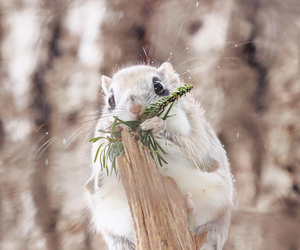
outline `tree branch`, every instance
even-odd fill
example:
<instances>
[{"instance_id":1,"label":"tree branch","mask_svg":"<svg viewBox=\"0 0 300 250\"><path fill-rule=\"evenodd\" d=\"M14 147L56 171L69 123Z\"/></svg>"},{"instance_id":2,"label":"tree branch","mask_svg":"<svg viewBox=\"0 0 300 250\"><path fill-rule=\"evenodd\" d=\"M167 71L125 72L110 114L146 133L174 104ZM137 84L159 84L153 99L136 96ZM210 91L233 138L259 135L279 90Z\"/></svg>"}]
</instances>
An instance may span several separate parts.
<instances>
[{"instance_id":1,"label":"tree branch","mask_svg":"<svg viewBox=\"0 0 300 250\"><path fill-rule=\"evenodd\" d=\"M189 250L199 250L205 241L207 232L198 235L188 230L187 214L185 200L181 192L172 178L163 176L161 174L150 154L148 148L142 145L138 138L132 138L127 129L122 130L122 138L125 150L125 155L118 156L117 162L123 184L125 189L134 223L136 235L136 250L182 249Z\"/></svg>"}]
</instances>

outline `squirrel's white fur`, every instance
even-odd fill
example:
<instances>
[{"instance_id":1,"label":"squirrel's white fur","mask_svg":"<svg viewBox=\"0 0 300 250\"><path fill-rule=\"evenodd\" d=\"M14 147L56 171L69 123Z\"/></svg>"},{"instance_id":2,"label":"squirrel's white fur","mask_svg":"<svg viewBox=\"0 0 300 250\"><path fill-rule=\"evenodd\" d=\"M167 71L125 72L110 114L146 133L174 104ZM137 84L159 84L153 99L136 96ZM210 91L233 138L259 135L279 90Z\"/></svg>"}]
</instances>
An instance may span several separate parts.
<instances>
[{"instance_id":1,"label":"squirrel's white fur","mask_svg":"<svg viewBox=\"0 0 300 250\"><path fill-rule=\"evenodd\" d=\"M161 173L174 179L183 194L187 196L193 210L188 215L190 229L200 234L204 229L208 230L207 240L201 250L221 250L226 239L230 222L230 210L233 203L233 194L232 177L225 152L216 135L205 120L199 107L190 94L175 102L169 115L175 114L164 121L158 118L144 122L144 128L152 129L157 140L167 153L162 157L169 163L160 167ZM117 115L121 120L137 120L140 114L134 114L129 111L132 105L138 105L142 107L140 113L159 98L155 93L153 85L153 77L160 79L164 86L171 93L183 84L169 63L165 63L159 68L142 65L128 67L117 72L112 79L102 76L102 85L106 96L114 95L115 105L114 109L110 109L108 105L104 107L102 117L97 124L96 136L102 136L98 129L105 129L113 120L113 116ZM99 161L93 164L93 173L86 186L89 191L89 199L93 221L98 232L102 233L108 244L110 250L124 249L134 249L134 228L124 188L114 173L108 177L105 172L101 172ZM92 152L93 158L101 141L94 143Z\"/></svg>"}]
</instances>

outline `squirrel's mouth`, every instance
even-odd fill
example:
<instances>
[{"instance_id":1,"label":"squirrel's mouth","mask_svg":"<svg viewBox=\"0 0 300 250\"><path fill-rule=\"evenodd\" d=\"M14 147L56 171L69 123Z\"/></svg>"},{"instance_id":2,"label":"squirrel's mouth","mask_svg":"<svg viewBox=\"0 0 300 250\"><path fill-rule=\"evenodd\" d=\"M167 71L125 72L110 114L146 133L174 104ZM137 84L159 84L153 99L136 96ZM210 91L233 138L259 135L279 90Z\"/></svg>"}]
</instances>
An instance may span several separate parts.
<instances>
[{"instance_id":1,"label":"squirrel's mouth","mask_svg":"<svg viewBox=\"0 0 300 250\"><path fill-rule=\"evenodd\" d=\"M140 121L143 115L142 113L140 114L136 114L132 116L134 118L131 120L136 121Z\"/></svg>"}]
</instances>

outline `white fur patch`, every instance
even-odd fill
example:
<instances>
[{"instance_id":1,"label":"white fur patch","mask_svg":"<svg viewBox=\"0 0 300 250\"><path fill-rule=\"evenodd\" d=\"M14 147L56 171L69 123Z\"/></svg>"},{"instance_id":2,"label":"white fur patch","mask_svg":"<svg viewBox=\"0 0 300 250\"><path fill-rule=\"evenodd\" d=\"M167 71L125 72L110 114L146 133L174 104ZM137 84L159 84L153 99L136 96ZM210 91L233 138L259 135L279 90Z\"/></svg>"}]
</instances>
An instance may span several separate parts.
<instances>
[{"instance_id":1,"label":"white fur patch","mask_svg":"<svg viewBox=\"0 0 300 250\"><path fill-rule=\"evenodd\" d=\"M114 232L114 234L127 236L129 238L134 239L134 227L130 211L128 204L126 194L123 185L118 182L114 174L112 176L104 179L101 187L96 194L91 196L92 200L93 220L96 226L97 231L104 233Z\"/></svg>"},{"instance_id":2,"label":"white fur patch","mask_svg":"<svg viewBox=\"0 0 300 250\"><path fill-rule=\"evenodd\" d=\"M183 135L187 135L189 134L191 129L190 124L186 115L184 111L181 109L177 107L172 107L170 114L171 115L175 115L172 117L168 117L170 118L166 119L166 126L167 130L169 130L176 133L176 134Z\"/></svg>"},{"instance_id":3,"label":"white fur patch","mask_svg":"<svg viewBox=\"0 0 300 250\"><path fill-rule=\"evenodd\" d=\"M168 155L163 156L168 163L162 170L163 175L172 177L175 181L183 194L190 193L191 195L191 200L195 206L194 212L189 220L189 225L191 230L195 230L196 226L202 225L217 218L224 209L230 207L232 204L232 200L231 195L232 191L226 180L224 178L218 171L207 173L209 172L204 172L195 167L193 163L182 153L177 149L169 146L167 149ZM164 145L162 139L159 145Z\"/></svg>"}]
</instances>

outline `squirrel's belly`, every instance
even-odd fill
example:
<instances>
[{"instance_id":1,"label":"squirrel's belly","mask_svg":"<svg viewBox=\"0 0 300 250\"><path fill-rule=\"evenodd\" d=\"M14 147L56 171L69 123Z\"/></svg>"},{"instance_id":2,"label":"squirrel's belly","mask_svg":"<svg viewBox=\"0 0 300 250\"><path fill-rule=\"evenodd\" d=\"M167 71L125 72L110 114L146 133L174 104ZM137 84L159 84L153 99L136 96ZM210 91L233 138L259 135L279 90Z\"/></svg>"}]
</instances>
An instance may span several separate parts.
<instances>
[{"instance_id":1,"label":"squirrel's belly","mask_svg":"<svg viewBox=\"0 0 300 250\"><path fill-rule=\"evenodd\" d=\"M177 148L169 147L168 154L163 155L168 164L163 167L158 166L163 175L172 177L175 181L183 194L191 193L191 199L195 206L195 211L189 217L189 225L191 230L195 230L199 226L216 219L230 207L232 203L232 198L230 188L227 184L229 182L217 171L208 173L202 171L194 166L192 162L182 153ZM114 174L112 176L103 178L101 188L92 196L92 205L93 217L97 230L103 233L110 233L118 235L122 235L134 240L134 227L125 191L122 184L117 182L117 179Z\"/></svg>"}]
</instances>

